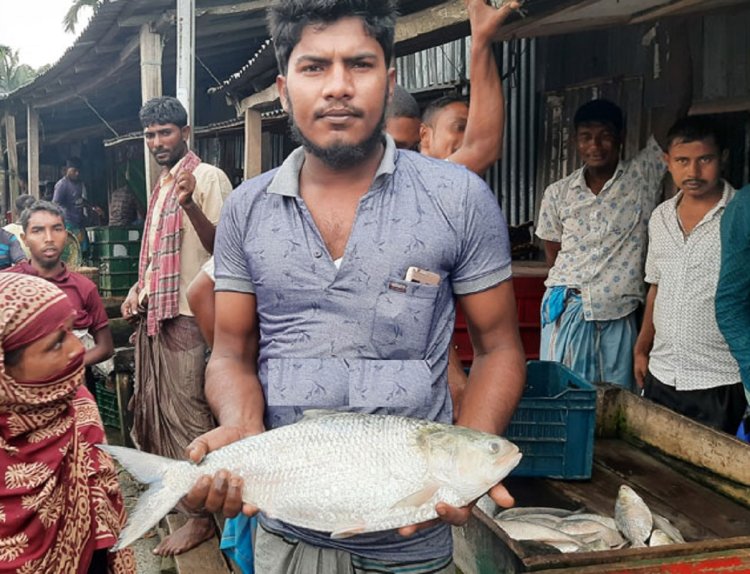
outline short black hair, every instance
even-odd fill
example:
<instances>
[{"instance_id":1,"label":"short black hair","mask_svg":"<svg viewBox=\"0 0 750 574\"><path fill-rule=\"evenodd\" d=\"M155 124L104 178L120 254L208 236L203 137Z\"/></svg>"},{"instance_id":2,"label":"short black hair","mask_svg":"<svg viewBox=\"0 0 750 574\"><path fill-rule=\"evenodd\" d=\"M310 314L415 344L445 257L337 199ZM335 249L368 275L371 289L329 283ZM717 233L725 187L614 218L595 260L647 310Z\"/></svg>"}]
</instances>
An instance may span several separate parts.
<instances>
[{"instance_id":1,"label":"short black hair","mask_svg":"<svg viewBox=\"0 0 750 574\"><path fill-rule=\"evenodd\" d=\"M386 117L391 118L398 118L402 117L409 118L421 119L421 114L419 105L413 95L407 90L399 84L395 84L394 87L393 95L386 111Z\"/></svg>"},{"instance_id":2,"label":"short black hair","mask_svg":"<svg viewBox=\"0 0 750 574\"><path fill-rule=\"evenodd\" d=\"M80 170L81 168L81 159L77 157L71 157L66 160L66 165L65 163L66 168L74 168Z\"/></svg>"},{"instance_id":3,"label":"short black hair","mask_svg":"<svg viewBox=\"0 0 750 574\"><path fill-rule=\"evenodd\" d=\"M579 107L575 114L573 122L576 131L580 125L592 123L598 123L612 126L618 134L622 133L624 125L623 117L623 113L620 107L608 100L604 99L596 99L588 102Z\"/></svg>"},{"instance_id":4,"label":"short black hair","mask_svg":"<svg viewBox=\"0 0 750 574\"><path fill-rule=\"evenodd\" d=\"M38 200L26 207L20 216L19 221L25 233L27 230L30 218L35 213L43 211L59 216L62 220L63 224L65 223L65 217L63 209L58 204L44 200Z\"/></svg>"},{"instance_id":5,"label":"short black hair","mask_svg":"<svg viewBox=\"0 0 750 574\"><path fill-rule=\"evenodd\" d=\"M161 96L149 100L140 108L139 117L142 128L146 128L152 125L160 125L173 124L181 128L188 126L188 119L187 112L182 104L177 98L169 96Z\"/></svg>"},{"instance_id":6,"label":"short black hair","mask_svg":"<svg viewBox=\"0 0 750 574\"><path fill-rule=\"evenodd\" d=\"M38 201L32 195L28 194L20 194L16 199L14 203L16 214L20 216L20 215L25 209L36 201Z\"/></svg>"},{"instance_id":7,"label":"short black hair","mask_svg":"<svg viewBox=\"0 0 750 574\"><path fill-rule=\"evenodd\" d=\"M460 103L466 105L468 108L468 102L466 98L459 94L448 94L434 100L428 104L423 113L422 118L422 122L425 124L430 125L435 115L444 108L454 103Z\"/></svg>"},{"instance_id":8,"label":"short black hair","mask_svg":"<svg viewBox=\"0 0 750 574\"><path fill-rule=\"evenodd\" d=\"M722 153L726 148L726 140L723 131L715 121L710 116L686 116L676 121L667 134L667 150L675 143L687 143L705 140L712 138L717 146L718 150Z\"/></svg>"},{"instance_id":9,"label":"short black hair","mask_svg":"<svg viewBox=\"0 0 750 574\"><path fill-rule=\"evenodd\" d=\"M286 75L288 68L289 57L294 48L299 42L305 27L311 25L330 24L347 17L358 17L362 19L367 33L377 41L383 50L386 66L390 66L393 50L397 13L395 0L281 0L268 9L268 29L273 40L278 67L281 74Z\"/></svg>"}]
</instances>

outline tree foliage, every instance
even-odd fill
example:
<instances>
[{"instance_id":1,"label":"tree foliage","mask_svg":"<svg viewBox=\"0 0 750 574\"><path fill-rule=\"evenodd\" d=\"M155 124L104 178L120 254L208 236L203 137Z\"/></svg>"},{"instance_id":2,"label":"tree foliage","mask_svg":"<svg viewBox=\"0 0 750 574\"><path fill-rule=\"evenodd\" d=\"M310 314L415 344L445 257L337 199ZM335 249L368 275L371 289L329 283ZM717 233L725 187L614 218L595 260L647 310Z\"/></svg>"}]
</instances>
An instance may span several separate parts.
<instances>
[{"instance_id":1,"label":"tree foliage","mask_svg":"<svg viewBox=\"0 0 750 574\"><path fill-rule=\"evenodd\" d=\"M27 64L20 63L19 55L18 51L4 45L0 45L0 94L7 94L30 82L37 76L39 72Z\"/></svg>"},{"instance_id":2,"label":"tree foliage","mask_svg":"<svg viewBox=\"0 0 750 574\"><path fill-rule=\"evenodd\" d=\"M71 6L64 17L63 22L64 28L66 32L75 32L75 29L78 23L79 12L84 8L91 8L94 12L108 0L72 0Z\"/></svg>"}]
</instances>

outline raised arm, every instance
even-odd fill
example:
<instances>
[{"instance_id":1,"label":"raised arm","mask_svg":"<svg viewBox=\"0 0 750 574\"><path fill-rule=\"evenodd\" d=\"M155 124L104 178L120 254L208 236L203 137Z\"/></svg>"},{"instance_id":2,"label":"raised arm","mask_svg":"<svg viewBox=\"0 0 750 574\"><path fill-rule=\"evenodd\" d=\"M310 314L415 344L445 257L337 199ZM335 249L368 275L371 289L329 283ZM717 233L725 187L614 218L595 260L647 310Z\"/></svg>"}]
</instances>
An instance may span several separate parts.
<instances>
[{"instance_id":1,"label":"raised arm","mask_svg":"<svg viewBox=\"0 0 750 574\"><path fill-rule=\"evenodd\" d=\"M498 68L492 49L493 39L511 12L520 6L519 2L511 1L496 9L486 4L484 0L466 0L471 28L470 84L471 88L468 117L463 142L460 148L446 159L465 166L476 173L481 175L501 157L503 134L505 119L505 101Z\"/></svg>"}]
</instances>

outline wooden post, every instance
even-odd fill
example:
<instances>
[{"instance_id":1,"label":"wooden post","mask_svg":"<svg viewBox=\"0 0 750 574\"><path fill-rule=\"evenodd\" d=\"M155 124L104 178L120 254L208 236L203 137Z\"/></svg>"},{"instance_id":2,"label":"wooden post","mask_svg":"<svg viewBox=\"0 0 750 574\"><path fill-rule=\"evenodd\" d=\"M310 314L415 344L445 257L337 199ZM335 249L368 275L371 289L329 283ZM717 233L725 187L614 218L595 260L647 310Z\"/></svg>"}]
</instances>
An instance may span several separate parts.
<instances>
[{"instance_id":1,"label":"wooden post","mask_svg":"<svg viewBox=\"0 0 750 574\"><path fill-rule=\"evenodd\" d=\"M141 25L140 36L141 80L142 100L143 104L151 98L162 96L162 77L161 73L162 57L162 40L159 34L152 31L149 24ZM150 153L144 141L146 194L148 198L156 183L160 169Z\"/></svg>"},{"instance_id":2,"label":"wooden post","mask_svg":"<svg viewBox=\"0 0 750 574\"><path fill-rule=\"evenodd\" d=\"M5 117L5 123L7 150L8 156L10 199L9 206L13 206L19 194L19 178L15 122L15 117L6 110Z\"/></svg>"},{"instance_id":3,"label":"wooden post","mask_svg":"<svg viewBox=\"0 0 750 574\"><path fill-rule=\"evenodd\" d=\"M39 178L39 117L37 111L31 105L27 105L27 147L28 191L34 198L40 199Z\"/></svg>"},{"instance_id":4,"label":"wooden post","mask_svg":"<svg viewBox=\"0 0 750 574\"><path fill-rule=\"evenodd\" d=\"M177 33L176 78L176 97L184 106L188 114L188 123L191 127L195 127L194 115L195 55L195 0L177 0ZM191 130L189 145L192 147L194 130Z\"/></svg>"},{"instance_id":5,"label":"wooden post","mask_svg":"<svg viewBox=\"0 0 750 574\"><path fill-rule=\"evenodd\" d=\"M245 110L245 147L244 178L248 179L260 174L262 170L262 165L261 161L262 157L262 140L261 113L253 109L249 108Z\"/></svg>"}]
</instances>

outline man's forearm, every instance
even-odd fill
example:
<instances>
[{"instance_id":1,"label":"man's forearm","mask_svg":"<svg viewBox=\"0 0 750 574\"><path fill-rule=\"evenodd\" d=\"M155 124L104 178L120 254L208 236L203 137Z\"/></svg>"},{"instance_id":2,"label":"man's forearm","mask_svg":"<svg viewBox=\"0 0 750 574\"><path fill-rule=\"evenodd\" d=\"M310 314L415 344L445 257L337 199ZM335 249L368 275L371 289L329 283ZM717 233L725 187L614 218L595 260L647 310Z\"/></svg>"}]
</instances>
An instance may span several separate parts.
<instances>
[{"instance_id":1,"label":"man's forearm","mask_svg":"<svg viewBox=\"0 0 750 574\"><path fill-rule=\"evenodd\" d=\"M183 210L190 220L197 233L202 245L209 253L213 254L216 227L205 215L199 206L195 202L191 202L183 206Z\"/></svg>"},{"instance_id":2,"label":"man's forearm","mask_svg":"<svg viewBox=\"0 0 750 574\"><path fill-rule=\"evenodd\" d=\"M488 354L475 356L461 407L461 411L457 424L463 426L495 434L501 434L505 431L522 396L526 377L525 357L519 341L517 345L511 345L495 350Z\"/></svg>"},{"instance_id":3,"label":"man's forearm","mask_svg":"<svg viewBox=\"0 0 750 574\"><path fill-rule=\"evenodd\" d=\"M265 407L265 402L260 382L253 368L248 368L244 362L227 357L212 356L207 368L206 375L205 391L208 403L213 413L220 425L240 428L245 434L256 434L264 431L264 424L263 419Z\"/></svg>"}]
</instances>

